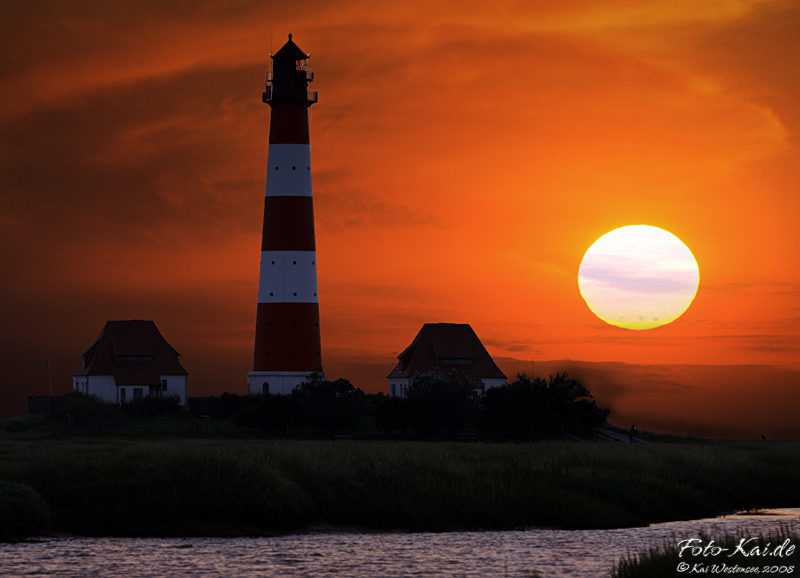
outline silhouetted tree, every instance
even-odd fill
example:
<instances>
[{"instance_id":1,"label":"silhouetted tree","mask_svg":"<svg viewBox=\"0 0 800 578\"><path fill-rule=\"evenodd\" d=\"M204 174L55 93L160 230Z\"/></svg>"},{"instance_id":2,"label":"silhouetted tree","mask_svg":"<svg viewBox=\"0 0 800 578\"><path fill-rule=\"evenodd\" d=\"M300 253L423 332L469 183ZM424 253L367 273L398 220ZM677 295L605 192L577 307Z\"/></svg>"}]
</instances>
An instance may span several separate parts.
<instances>
[{"instance_id":1,"label":"silhouetted tree","mask_svg":"<svg viewBox=\"0 0 800 578\"><path fill-rule=\"evenodd\" d=\"M216 419L228 419L232 418L243 408L248 396L241 396L226 392L218 396L190 397L188 400L188 406L190 414L195 417L200 417L204 415L209 415Z\"/></svg>"},{"instance_id":2,"label":"silhouetted tree","mask_svg":"<svg viewBox=\"0 0 800 578\"><path fill-rule=\"evenodd\" d=\"M256 429L261 432L279 434L286 434L292 429L298 428L301 423L299 399L291 396L268 394L258 394L244 397L242 407L233 418L234 423L242 428Z\"/></svg>"},{"instance_id":3,"label":"silhouetted tree","mask_svg":"<svg viewBox=\"0 0 800 578\"><path fill-rule=\"evenodd\" d=\"M570 379L566 373L549 376L549 382L539 378L531 379L525 373L517 375L517 380L499 387L489 389L484 398L484 415L483 428L486 432L518 438L558 436L564 433L585 434L595 430L606 422L610 410L598 408L588 389L577 379Z\"/></svg>"},{"instance_id":4,"label":"silhouetted tree","mask_svg":"<svg viewBox=\"0 0 800 578\"><path fill-rule=\"evenodd\" d=\"M449 436L457 433L468 424L474 424L479 420L481 409L479 392L471 376L462 372L452 371L445 375L437 369L428 372L415 374L410 378L407 393L409 421L412 428L422 435Z\"/></svg>"},{"instance_id":5,"label":"silhouetted tree","mask_svg":"<svg viewBox=\"0 0 800 578\"><path fill-rule=\"evenodd\" d=\"M53 408L53 417L58 420L67 422L76 425L87 425L97 428L106 428L125 427L125 413L115 404L104 400L94 395L87 395L78 391L73 391L56 397Z\"/></svg>"},{"instance_id":6,"label":"silhouetted tree","mask_svg":"<svg viewBox=\"0 0 800 578\"><path fill-rule=\"evenodd\" d=\"M148 395L138 399L133 399L122 405L122 409L126 412L127 417L174 417L186 414L186 409L180 403L180 398L176 395L156 396L158 395Z\"/></svg>"},{"instance_id":7,"label":"silhouetted tree","mask_svg":"<svg viewBox=\"0 0 800 578\"><path fill-rule=\"evenodd\" d=\"M334 381L327 381L321 372L315 371L292 392L291 396L297 400L304 423L330 433L337 431L343 431L352 428L357 420L364 414L366 401L364 392L356 388L346 379L338 379Z\"/></svg>"},{"instance_id":8,"label":"silhouetted tree","mask_svg":"<svg viewBox=\"0 0 800 578\"><path fill-rule=\"evenodd\" d=\"M486 390L483 400L483 421L481 429L485 432L495 435L502 435L517 439L534 437L538 430L543 430L542 417L539 411L541 402L540 397L534 390L530 380L523 374L514 382ZM520 381L521 376L526 381Z\"/></svg>"},{"instance_id":9,"label":"silhouetted tree","mask_svg":"<svg viewBox=\"0 0 800 578\"><path fill-rule=\"evenodd\" d=\"M376 407L374 415L377 429L388 435L397 430L399 430L401 434L405 434L410 424L409 401L407 398L394 397L389 397Z\"/></svg>"}]
</instances>

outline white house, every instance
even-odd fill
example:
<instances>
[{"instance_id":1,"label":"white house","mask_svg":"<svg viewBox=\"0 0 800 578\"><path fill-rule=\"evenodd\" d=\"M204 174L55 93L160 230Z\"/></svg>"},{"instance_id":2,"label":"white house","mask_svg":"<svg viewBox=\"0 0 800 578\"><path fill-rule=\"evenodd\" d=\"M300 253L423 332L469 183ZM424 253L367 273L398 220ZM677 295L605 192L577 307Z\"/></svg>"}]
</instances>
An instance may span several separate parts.
<instances>
[{"instance_id":1,"label":"white house","mask_svg":"<svg viewBox=\"0 0 800 578\"><path fill-rule=\"evenodd\" d=\"M480 391L506 383L506 377L497 366L469 324L433 323L425 323L411 344L398 356L398 364L388 376L390 397L404 397L411 378L415 373L424 373L437 368L443 373L448 373L453 370L461 371L470 375Z\"/></svg>"},{"instance_id":2,"label":"white house","mask_svg":"<svg viewBox=\"0 0 800 578\"><path fill-rule=\"evenodd\" d=\"M110 402L121 403L149 395L164 396L178 396L181 405L186 405L188 372L182 367L178 359L180 354L166 342L153 321L141 320L108 321L94 343L82 354L83 362L73 374L74 390L99 397Z\"/></svg>"}]
</instances>

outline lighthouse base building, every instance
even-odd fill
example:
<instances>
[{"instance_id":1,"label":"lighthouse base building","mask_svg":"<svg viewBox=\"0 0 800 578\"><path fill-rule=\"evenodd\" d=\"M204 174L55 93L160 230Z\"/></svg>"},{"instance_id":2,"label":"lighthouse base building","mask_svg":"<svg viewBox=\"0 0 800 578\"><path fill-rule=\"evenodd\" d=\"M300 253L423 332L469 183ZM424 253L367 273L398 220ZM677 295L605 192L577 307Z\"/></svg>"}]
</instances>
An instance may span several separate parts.
<instances>
[{"instance_id":1,"label":"lighthouse base building","mask_svg":"<svg viewBox=\"0 0 800 578\"><path fill-rule=\"evenodd\" d=\"M277 394L288 395L301 383L310 375L310 372L252 372L248 374L248 393L252 395L255 394Z\"/></svg>"}]
</instances>

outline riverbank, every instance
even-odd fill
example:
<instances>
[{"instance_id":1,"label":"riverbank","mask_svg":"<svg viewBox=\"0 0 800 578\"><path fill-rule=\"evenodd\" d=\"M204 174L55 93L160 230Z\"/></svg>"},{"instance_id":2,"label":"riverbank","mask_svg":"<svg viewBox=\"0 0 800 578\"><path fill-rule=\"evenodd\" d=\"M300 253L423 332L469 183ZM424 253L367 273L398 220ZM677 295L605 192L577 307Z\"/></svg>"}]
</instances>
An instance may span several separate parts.
<instances>
[{"instance_id":1,"label":"riverbank","mask_svg":"<svg viewBox=\"0 0 800 578\"><path fill-rule=\"evenodd\" d=\"M603 529L641 526L657 522L705 518L739 510L778 507L796 503L796 489L800 483L800 443L771 444L739 442L696 445L532 444L516 445L402 442L362 442L233 440L229 441L173 439L146 441L94 437L74 439L0 442L0 480L24 484L38 492L50 510L50 530L87 536L180 536L219 535L208 528L249 528L268 533L294 532L315 522L380 530L432 531L556 527L566 529Z\"/></svg>"}]
</instances>

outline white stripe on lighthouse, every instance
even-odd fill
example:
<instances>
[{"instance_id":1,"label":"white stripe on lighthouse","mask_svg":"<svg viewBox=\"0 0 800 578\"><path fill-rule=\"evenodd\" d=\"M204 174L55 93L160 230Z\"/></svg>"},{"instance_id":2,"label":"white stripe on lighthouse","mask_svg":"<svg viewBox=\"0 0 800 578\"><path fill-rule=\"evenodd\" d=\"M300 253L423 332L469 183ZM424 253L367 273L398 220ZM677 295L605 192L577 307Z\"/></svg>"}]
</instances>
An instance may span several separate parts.
<instances>
[{"instance_id":1,"label":"white stripe on lighthouse","mask_svg":"<svg viewBox=\"0 0 800 578\"><path fill-rule=\"evenodd\" d=\"M268 165L266 185L266 196L312 196L310 161L310 144L269 144Z\"/></svg>"},{"instance_id":2,"label":"white stripe on lighthouse","mask_svg":"<svg viewBox=\"0 0 800 578\"><path fill-rule=\"evenodd\" d=\"M258 299L258 303L318 303L316 255L315 251L262 251L261 258Z\"/></svg>"}]
</instances>

